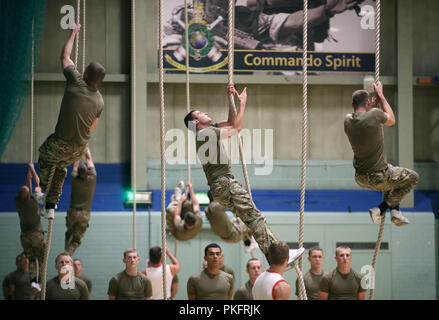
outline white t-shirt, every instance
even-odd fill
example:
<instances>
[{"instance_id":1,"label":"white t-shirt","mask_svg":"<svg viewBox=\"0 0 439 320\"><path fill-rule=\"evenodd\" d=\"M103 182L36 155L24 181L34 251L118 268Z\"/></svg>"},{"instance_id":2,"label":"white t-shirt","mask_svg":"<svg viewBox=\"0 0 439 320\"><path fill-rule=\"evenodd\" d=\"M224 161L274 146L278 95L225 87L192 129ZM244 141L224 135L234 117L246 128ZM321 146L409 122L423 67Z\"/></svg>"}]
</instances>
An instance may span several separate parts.
<instances>
[{"instance_id":1,"label":"white t-shirt","mask_svg":"<svg viewBox=\"0 0 439 320\"><path fill-rule=\"evenodd\" d=\"M283 281L286 282L286 281L279 273L269 270L267 270L260 275L256 280L253 286L252 290L252 294L255 300L274 300L274 290L277 284Z\"/></svg>"},{"instance_id":2,"label":"white t-shirt","mask_svg":"<svg viewBox=\"0 0 439 320\"><path fill-rule=\"evenodd\" d=\"M151 299L156 300L163 300L163 266L161 265L157 267L148 266L144 271L144 273L151 282L152 288L152 294ZM166 288L167 298L171 298L171 290L172 280L173 276L169 264L166 264Z\"/></svg>"}]
</instances>

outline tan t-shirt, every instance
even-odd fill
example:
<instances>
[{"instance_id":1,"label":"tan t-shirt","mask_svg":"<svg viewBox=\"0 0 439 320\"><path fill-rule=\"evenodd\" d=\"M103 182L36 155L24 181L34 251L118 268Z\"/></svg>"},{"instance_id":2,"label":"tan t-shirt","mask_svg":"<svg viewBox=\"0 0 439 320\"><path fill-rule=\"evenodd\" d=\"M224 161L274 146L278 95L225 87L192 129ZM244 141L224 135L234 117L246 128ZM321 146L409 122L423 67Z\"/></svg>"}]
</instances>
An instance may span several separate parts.
<instances>
[{"instance_id":1,"label":"tan t-shirt","mask_svg":"<svg viewBox=\"0 0 439 320\"><path fill-rule=\"evenodd\" d=\"M226 239L230 237L232 228L232 224L225 211L227 209L217 202L209 203L209 206L205 209L205 213L210 223L212 231L220 237Z\"/></svg>"},{"instance_id":2,"label":"tan t-shirt","mask_svg":"<svg viewBox=\"0 0 439 320\"><path fill-rule=\"evenodd\" d=\"M359 292L363 292L367 290L361 287L361 279L364 276L351 268L350 273L346 274L341 274L336 267L332 272L324 274L321 281L319 290L323 292L328 293L328 300L357 300Z\"/></svg>"},{"instance_id":3,"label":"tan t-shirt","mask_svg":"<svg viewBox=\"0 0 439 320\"><path fill-rule=\"evenodd\" d=\"M316 275L310 271L307 271L303 276L306 292L308 301L309 300L319 300L319 293L320 283L324 275L324 274L323 270L321 275ZM297 278L296 281L296 296L299 296L299 283Z\"/></svg>"},{"instance_id":4,"label":"tan t-shirt","mask_svg":"<svg viewBox=\"0 0 439 320\"><path fill-rule=\"evenodd\" d=\"M143 300L152 296L152 288L151 281L142 273L138 272L136 276L129 276L124 270L113 277L110 281L108 291L108 296L115 296L117 300Z\"/></svg>"},{"instance_id":5,"label":"tan t-shirt","mask_svg":"<svg viewBox=\"0 0 439 320\"><path fill-rule=\"evenodd\" d=\"M374 108L366 112L361 112L348 114L344 121L344 130L350 142L354 155L353 165L357 173L373 172L383 170L387 167L387 162L384 150L384 141L383 124L387 121L387 117L383 111L376 108Z\"/></svg>"},{"instance_id":6,"label":"tan t-shirt","mask_svg":"<svg viewBox=\"0 0 439 320\"><path fill-rule=\"evenodd\" d=\"M46 282L46 299L49 300L89 300L89 292L86 284L82 280L78 278L74 277L75 284L73 289L67 288L66 289L62 288L58 276L57 276Z\"/></svg>"},{"instance_id":7,"label":"tan t-shirt","mask_svg":"<svg viewBox=\"0 0 439 320\"><path fill-rule=\"evenodd\" d=\"M216 178L223 175L229 175L233 177L229 159L224 147L220 139L221 129L214 124L197 132L196 145L197 155L203 167L208 183L210 183Z\"/></svg>"},{"instance_id":8,"label":"tan t-shirt","mask_svg":"<svg viewBox=\"0 0 439 320\"><path fill-rule=\"evenodd\" d=\"M89 168L89 173L86 179L81 179L78 175L77 171L72 171L71 176L72 189L71 194L70 207L81 210L86 210L90 212L96 184L96 169L93 167Z\"/></svg>"},{"instance_id":9,"label":"tan t-shirt","mask_svg":"<svg viewBox=\"0 0 439 320\"><path fill-rule=\"evenodd\" d=\"M57 124L55 130L55 136L63 140L76 143L80 145L84 145L90 140L90 128L95 119L100 117L102 111L104 106L104 102L99 90L88 85L83 79L81 75L76 69L74 65L64 68L63 73L67 80L66 87L62 101Z\"/></svg>"},{"instance_id":10,"label":"tan t-shirt","mask_svg":"<svg viewBox=\"0 0 439 320\"><path fill-rule=\"evenodd\" d=\"M40 217L38 214L38 204L36 200L32 194L29 199L22 199L16 195L15 200L14 198L16 207L20 220L20 224L23 232L30 231L34 228L39 226L40 222Z\"/></svg>"},{"instance_id":11,"label":"tan t-shirt","mask_svg":"<svg viewBox=\"0 0 439 320\"><path fill-rule=\"evenodd\" d=\"M197 300L226 300L228 296L232 296L234 288L234 281L232 276L226 272L220 271L219 274L214 275L210 274L205 270L192 276L188 279L187 286L187 292L188 296L195 296Z\"/></svg>"},{"instance_id":12,"label":"tan t-shirt","mask_svg":"<svg viewBox=\"0 0 439 320\"><path fill-rule=\"evenodd\" d=\"M7 281L6 278L3 286L5 286L5 282L7 287L14 285L15 287L14 295L16 300L31 300L32 298L31 277L30 273L17 269L17 270L7 275Z\"/></svg>"},{"instance_id":13,"label":"tan t-shirt","mask_svg":"<svg viewBox=\"0 0 439 320\"><path fill-rule=\"evenodd\" d=\"M249 279L248 281L239 288L235 293L233 299L236 300L254 300L253 298L252 291L252 287L253 287Z\"/></svg>"},{"instance_id":14,"label":"tan t-shirt","mask_svg":"<svg viewBox=\"0 0 439 320\"><path fill-rule=\"evenodd\" d=\"M81 274L82 275L78 278L80 279L85 283L88 289L89 293L91 293L92 289L92 283L91 279Z\"/></svg>"}]
</instances>

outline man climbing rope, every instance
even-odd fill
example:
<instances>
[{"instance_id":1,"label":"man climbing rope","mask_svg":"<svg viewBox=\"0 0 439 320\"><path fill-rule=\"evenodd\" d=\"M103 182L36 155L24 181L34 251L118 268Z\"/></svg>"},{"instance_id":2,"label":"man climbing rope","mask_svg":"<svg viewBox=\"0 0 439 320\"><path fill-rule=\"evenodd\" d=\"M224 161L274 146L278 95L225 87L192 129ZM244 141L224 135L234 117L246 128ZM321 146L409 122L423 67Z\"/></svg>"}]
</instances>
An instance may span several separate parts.
<instances>
[{"instance_id":1,"label":"man climbing rope","mask_svg":"<svg viewBox=\"0 0 439 320\"><path fill-rule=\"evenodd\" d=\"M208 191L208 195L210 202L205 211L206 216L210 223L212 231L220 237L224 241L230 243L236 243L243 240L245 251L248 253L258 248L258 246L252 235L251 229L250 231L240 218L236 217L230 220L225 211L227 209L215 201L210 191Z\"/></svg>"},{"instance_id":2,"label":"man climbing rope","mask_svg":"<svg viewBox=\"0 0 439 320\"><path fill-rule=\"evenodd\" d=\"M48 137L40 147L38 163L40 171L41 187L46 193L45 210L41 213L45 218L53 219L55 206L58 202L62 192L62 188L67 171L66 167L80 159L102 112L104 103L98 88L105 76L106 70L99 62L91 62L85 70L83 76L79 73L70 57L75 39L80 30L81 25L76 25L65 45L61 54L61 63L64 75L67 81L55 132ZM48 186L49 180L52 170L54 170L50 186ZM49 192L45 189L49 188Z\"/></svg>"},{"instance_id":3,"label":"man climbing rope","mask_svg":"<svg viewBox=\"0 0 439 320\"><path fill-rule=\"evenodd\" d=\"M185 116L184 121L187 128L196 132L196 144L197 154L203 167L213 198L224 207L229 209L238 217L242 220L251 231L262 252L267 256L270 244L278 240L273 233L267 224L264 216L255 206L248 192L242 186L239 182L235 180L232 172L228 157L220 140L237 135L242 128L247 98L246 88L239 95L232 84L227 86L227 94L236 95L240 103L240 107L238 113L235 118L232 101L233 97L229 100L229 106L228 119L212 125L212 120L207 113L197 110L193 110ZM304 251L304 247L296 250L290 250L290 257L289 264L296 260Z\"/></svg>"},{"instance_id":4,"label":"man climbing rope","mask_svg":"<svg viewBox=\"0 0 439 320\"><path fill-rule=\"evenodd\" d=\"M376 207L369 210L372 221L376 223L385 213L390 207L391 221L398 226L402 226L408 224L409 220L401 213L399 205L404 196L414 188L419 178L418 174L412 170L400 167L393 166L387 163L384 148L384 138L383 125L388 126L392 126L396 123L393 111L383 94L383 86L379 81L374 87L376 95L371 103L367 90L358 90L353 93L352 100L352 105L354 112L347 115L344 121L344 129L352 147L354 154L354 158L353 165L355 169L355 180L360 187L383 192L383 201ZM379 103L382 105L383 110L377 108Z\"/></svg>"},{"instance_id":5,"label":"man climbing rope","mask_svg":"<svg viewBox=\"0 0 439 320\"><path fill-rule=\"evenodd\" d=\"M198 201L196 197L191 183L187 183L187 188L190 195L190 201L185 199L187 198L186 193L183 192L184 182L181 180L175 189L174 194L171 198L171 201L166 210L167 227L177 240L183 241L192 239L198 234L202 226L202 215Z\"/></svg>"},{"instance_id":6,"label":"man climbing rope","mask_svg":"<svg viewBox=\"0 0 439 320\"><path fill-rule=\"evenodd\" d=\"M39 207L39 205L43 206L45 197L41 191L40 180L35 170L33 163L28 163L28 172L26 178L26 184L21 187L14 199L20 222L21 233L20 238L23 249L30 262L30 268L29 268L32 278L38 277L37 271L41 272L44 259L44 255L46 244L41 223L39 214L37 213L44 207ZM32 194L32 178L35 182L34 192Z\"/></svg>"},{"instance_id":7,"label":"man climbing rope","mask_svg":"<svg viewBox=\"0 0 439 320\"><path fill-rule=\"evenodd\" d=\"M70 205L66 217L66 224L67 230L65 234L65 252L69 253L72 256L81 243L81 239L84 237L90 218L90 212L96 184L96 177L97 175L90 150L87 147L85 152L86 158L86 164L80 162L80 160L75 161L71 175L71 179L72 187Z\"/></svg>"}]
</instances>

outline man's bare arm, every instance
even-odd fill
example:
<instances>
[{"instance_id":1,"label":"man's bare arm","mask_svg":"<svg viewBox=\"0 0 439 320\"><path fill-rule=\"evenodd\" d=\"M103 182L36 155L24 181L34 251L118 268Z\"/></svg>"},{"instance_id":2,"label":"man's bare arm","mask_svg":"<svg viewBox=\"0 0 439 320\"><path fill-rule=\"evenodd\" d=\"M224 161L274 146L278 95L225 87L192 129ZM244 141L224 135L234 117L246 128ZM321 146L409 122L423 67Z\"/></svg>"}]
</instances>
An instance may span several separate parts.
<instances>
[{"instance_id":1,"label":"man's bare arm","mask_svg":"<svg viewBox=\"0 0 439 320\"><path fill-rule=\"evenodd\" d=\"M99 118L96 118L93 122L90 128L90 133L92 133L97 125L97 124L99 120Z\"/></svg>"},{"instance_id":2,"label":"man's bare arm","mask_svg":"<svg viewBox=\"0 0 439 320\"><path fill-rule=\"evenodd\" d=\"M182 206L185 199L186 201L186 194L182 194L182 195L179 201L178 202L177 208L176 208L173 221L177 220L180 216L182 210Z\"/></svg>"},{"instance_id":3,"label":"man's bare arm","mask_svg":"<svg viewBox=\"0 0 439 320\"><path fill-rule=\"evenodd\" d=\"M62 50L61 55L61 64L63 71L66 67L70 66L75 64L74 63L70 58L73 47L73 44L76 36L79 32L81 27L80 23L79 25L75 25L75 26L70 35Z\"/></svg>"},{"instance_id":4,"label":"man's bare arm","mask_svg":"<svg viewBox=\"0 0 439 320\"><path fill-rule=\"evenodd\" d=\"M291 293L291 289L290 285L286 282L282 281L283 282L278 283L275 288L274 291L274 299L277 300L289 300Z\"/></svg>"},{"instance_id":5,"label":"man's bare arm","mask_svg":"<svg viewBox=\"0 0 439 320\"><path fill-rule=\"evenodd\" d=\"M387 101L383 93L383 88L382 84L378 80L378 84L374 84L374 89L378 98L379 98L379 102L381 103L383 110L387 117L387 121L383 124L386 126L393 126L396 122L394 114L392 109L390 105Z\"/></svg>"},{"instance_id":6,"label":"man's bare arm","mask_svg":"<svg viewBox=\"0 0 439 320\"><path fill-rule=\"evenodd\" d=\"M194 192L193 188L191 183L187 183L187 186L189 190L191 198L193 209L194 212L196 212L200 211L200 208L199 203Z\"/></svg>"},{"instance_id":7,"label":"man's bare arm","mask_svg":"<svg viewBox=\"0 0 439 320\"><path fill-rule=\"evenodd\" d=\"M176 258L171 252L169 249L170 248L166 248L166 252L173 264L173 265L170 266L172 275L174 275L180 271L181 267L181 266Z\"/></svg>"},{"instance_id":8,"label":"man's bare arm","mask_svg":"<svg viewBox=\"0 0 439 320\"><path fill-rule=\"evenodd\" d=\"M245 111L247 99L247 95L246 88L239 94L237 92L234 87L230 85L227 88L227 92L228 94L232 93L237 96L240 106L238 111L237 116L232 119L231 123L227 123L227 125L222 126L221 129L220 139L225 139L238 134L242 129ZM230 104L228 108L232 108ZM229 104L232 102L229 99ZM230 98L233 99L233 97Z\"/></svg>"}]
</instances>

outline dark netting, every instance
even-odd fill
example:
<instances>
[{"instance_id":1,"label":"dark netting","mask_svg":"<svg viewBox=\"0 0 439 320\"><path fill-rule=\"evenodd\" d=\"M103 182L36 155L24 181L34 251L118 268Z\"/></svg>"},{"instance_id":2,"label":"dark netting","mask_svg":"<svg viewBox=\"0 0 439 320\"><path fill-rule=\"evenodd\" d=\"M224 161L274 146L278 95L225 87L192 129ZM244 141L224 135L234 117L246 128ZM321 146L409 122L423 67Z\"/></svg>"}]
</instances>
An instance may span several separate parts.
<instances>
[{"instance_id":1,"label":"dark netting","mask_svg":"<svg viewBox=\"0 0 439 320\"><path fill-rule=\"evenodd\" d=\"M0 64L1 68L0 77L0 158L5 150L24 109L28 105L31 82L32 48L32 35L34 39L34 64L36 64L43 27L46 5L46 0L28 0L24 1L10 0L0 0L0 22L2 25L0 35Z\"/></svg>"}]
</instances>

